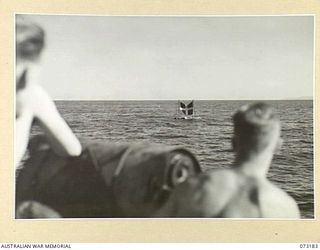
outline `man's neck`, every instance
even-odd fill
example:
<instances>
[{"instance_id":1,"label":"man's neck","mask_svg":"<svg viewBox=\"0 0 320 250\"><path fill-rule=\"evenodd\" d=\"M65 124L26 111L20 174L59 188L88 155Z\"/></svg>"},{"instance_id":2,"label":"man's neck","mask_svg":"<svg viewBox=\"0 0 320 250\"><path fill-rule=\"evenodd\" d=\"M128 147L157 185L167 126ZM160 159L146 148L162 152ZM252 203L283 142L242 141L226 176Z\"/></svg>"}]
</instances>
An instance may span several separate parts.
<instances>
[{"instance_id":1,"label":"man's neck","mask_svg":"<svg viewBox=\"0 0 320 250\"><path fill-rule=\"evenodd\" d=\"M263 151L258 153L252 151L248 151L246 154L242 154L238 153L236 157L235 162L234 164L237 170L240 171L246 175L254 177L263 178L265 178L269 169L273 156L273 150L267 149Z\"/></svg>"}]
</instances>

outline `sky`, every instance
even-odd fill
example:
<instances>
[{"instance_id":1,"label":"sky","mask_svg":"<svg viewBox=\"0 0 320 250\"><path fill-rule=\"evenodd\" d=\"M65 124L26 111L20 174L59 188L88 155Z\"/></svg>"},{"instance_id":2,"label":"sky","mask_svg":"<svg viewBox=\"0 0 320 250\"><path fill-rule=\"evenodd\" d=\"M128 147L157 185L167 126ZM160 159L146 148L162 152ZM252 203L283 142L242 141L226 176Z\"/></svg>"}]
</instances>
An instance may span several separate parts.
<instances>
[{"instance_id":1,"label":"sky","mask_svg":"<svg viewBox=\"0 0 320 250\"><path fill-rule=\"evenodd\" d=\"M46 33L46 47L41 62L41 83L55 100L175 100L179 99L214 100L239 100L278 99L299 99L313 96L313 61L314 37L313 16L206 16L85 16L46 15L28 15L28 17L43 27Z\"/></svg>"}]
</instances>

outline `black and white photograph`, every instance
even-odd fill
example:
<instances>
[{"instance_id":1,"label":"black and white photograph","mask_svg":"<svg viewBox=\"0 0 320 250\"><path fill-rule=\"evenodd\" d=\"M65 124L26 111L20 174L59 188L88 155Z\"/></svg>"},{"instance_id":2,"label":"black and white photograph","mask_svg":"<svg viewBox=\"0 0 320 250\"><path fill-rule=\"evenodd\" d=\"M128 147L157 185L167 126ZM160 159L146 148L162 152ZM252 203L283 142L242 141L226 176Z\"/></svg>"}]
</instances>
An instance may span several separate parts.
<instances>
[{"instance_id":1,"label":"black and white photograph","mask_svg":"<svg viewBox=\"0 0 320 250\"><path fill-rule=\"evenodd\" d=\"M83 219L94 218L107 220L115 218L198 219L246 219L315 220L314 133L314 63L315 17L311 15L238 15L132 16L45 14L16 13L15 18L15 137L14 156L15 174L14 219Z\"/></svg>"}]
</instances>

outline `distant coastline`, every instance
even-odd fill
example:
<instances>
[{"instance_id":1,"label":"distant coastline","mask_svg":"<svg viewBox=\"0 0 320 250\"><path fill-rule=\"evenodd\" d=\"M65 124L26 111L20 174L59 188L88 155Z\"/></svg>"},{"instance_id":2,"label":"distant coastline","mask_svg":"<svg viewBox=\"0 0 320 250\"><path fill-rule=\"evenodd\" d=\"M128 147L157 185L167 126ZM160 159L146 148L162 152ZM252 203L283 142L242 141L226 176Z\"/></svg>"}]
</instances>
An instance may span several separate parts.
<instances>
[{"instance_id":1,"label":"distant coastline","mask_svg":"<svg viewBox=\"0 0 320 250\"><path fill-rule=\"evenodd\" d=\"M250 102L255 101L292 101L296 100L303 101L301 100L312 101L314 98L311 96L312 97L308 96L304 97L287 98L281 99L194 99L192 100L198 101L246 101ZM159 99L158 100L154 99L129 99L125 100L119 99L112 99L114 100L108 99L54 99L54 101L112 101L110 102L119 101L126 101L130 102L135 101L152 101L150 102L159 101L177 101L178 99L167 100L163 100ZM191 100L193 99L191 98L181 98L178 100Z\"/></svg>"},{"instance_id":2,"label":"distant coastline","mask_svg":"<svg viewBox=\"0 0 320 250\"><path fill-rule=\"evenodd\" d=\"M284 99L285 100L313 100L313 97L311 96L305 96L303 97L294 98Z\"/></svg>"}]
</instances>

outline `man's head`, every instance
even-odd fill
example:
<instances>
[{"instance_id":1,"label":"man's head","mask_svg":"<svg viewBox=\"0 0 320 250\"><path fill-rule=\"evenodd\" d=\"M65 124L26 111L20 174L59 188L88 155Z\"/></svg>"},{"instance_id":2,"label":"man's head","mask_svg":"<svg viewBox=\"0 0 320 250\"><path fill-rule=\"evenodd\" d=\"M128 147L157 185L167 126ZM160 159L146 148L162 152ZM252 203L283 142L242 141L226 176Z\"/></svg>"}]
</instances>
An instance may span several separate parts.
<instances>
[{"instance_id":1,"label":"man's head","mask_svg":"<svg viewBox=\"0 0 320 250\"><path fill-rule=\"evenodd\" d=\"M280 138L280 121L274 111L269 105L265 103L260 102L247 105L243 106L235 113L233 117L234 127L234 133L233 144L234 150L238 153L260 152L267 149L275 150Z\"/></svg>"},{"instance_id":2,"label":"man's head","mask_svg":"<svg viewBox=\"0 0 320 250\"><path fill-rule=\"evenodd\" d=\"M38 59L44 46L45 34L42 28L25 18L26 17L18 16L16 18L16 54L17 60L34 61Z\"/></svg>"},{"instance_id":3,"label":"man's head","mask_svg":"<svg viewBox=\"0 0 320 250\"><path fill-rule=\"evenodd\" d=\"M30 21L26 18L22 16L18 15L16 18L16 86L17 90L24 88L26 81L26 75L28 70L29 72L31 68L34 68L34 63L36 63L40 57L42 51L44 47L45 42L45 34L43 29L39 26Z\"/></svg>"}]
</instances>

